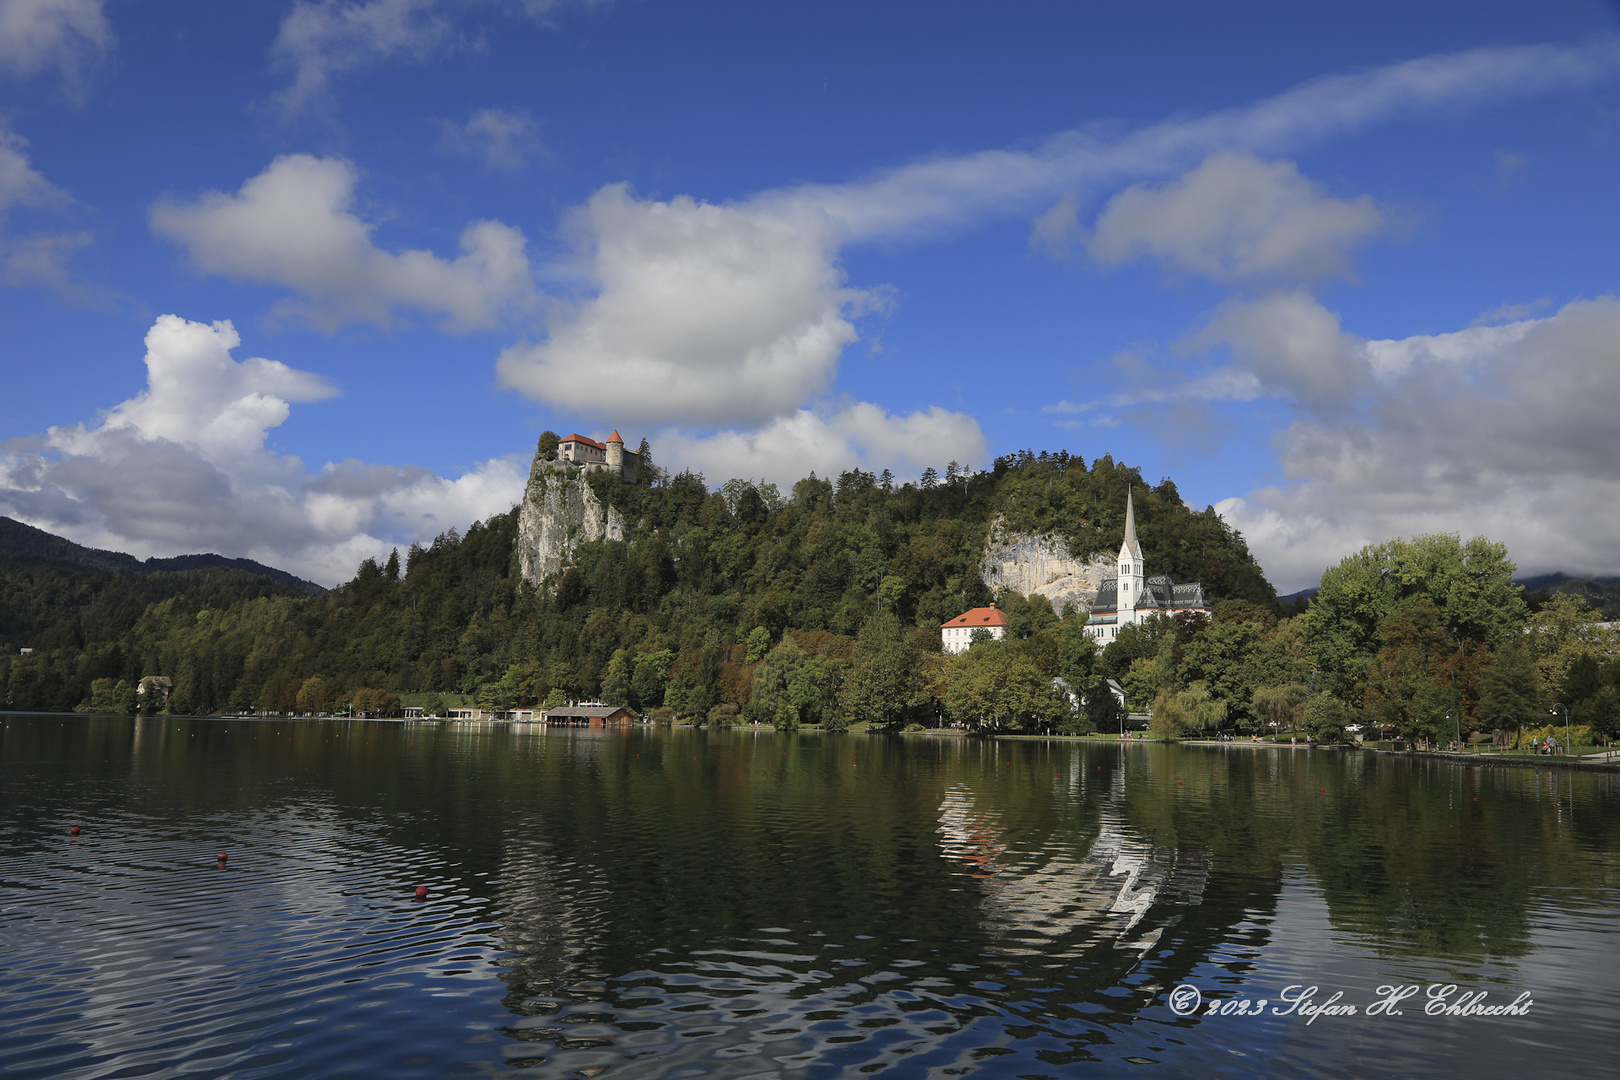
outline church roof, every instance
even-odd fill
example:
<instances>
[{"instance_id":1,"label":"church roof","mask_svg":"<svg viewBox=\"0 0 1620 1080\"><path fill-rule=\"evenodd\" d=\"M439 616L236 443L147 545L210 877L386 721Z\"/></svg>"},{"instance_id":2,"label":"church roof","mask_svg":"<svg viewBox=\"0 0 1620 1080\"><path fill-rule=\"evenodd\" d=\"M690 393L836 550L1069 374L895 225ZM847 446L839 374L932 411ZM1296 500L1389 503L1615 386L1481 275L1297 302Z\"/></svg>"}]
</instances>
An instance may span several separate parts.
<instances>
[{"instance_id":1,"label":"church roof","mask_svg":"<svg viewBox=\"0 0 1620 1080\"><path fill-rule=\"evenodd\" d=\"M1008 626L1007 614L994 607L980 607L972 609L957 617L943 624L943 628L981 628L993 626Z\"/></svg>"},{"instance_id":2,"label":"church roof","mask_svg":"<svg viewBox=\"0 0 1620 1080\"><path fill-rule=\"evenodd\" d=\"M1200 583L1174 584L1167 575L1155 575L1145 580L1143 589L1134 606L1138 611L1161 611L1167 613L1183 611L1210 611ZM1107 578L1101 582L1095 599L1090 608L1090 621L1095 623L1113 620L1118 611L1118 578Z\"/></svg>"},{"instance_id":3,"label":"church roof","mask_svg":"<svg viewBox=\"0 0 1620 1080\"><path fill-rule=\"evenodd\" d=\"M1134 513L1134 506L1131 493L1128 488L1127 499L1127 513L1123 547L1131 556L1139 562L1143 559L1141 548L1137 537Z\"/></svg>"}]
</instances>

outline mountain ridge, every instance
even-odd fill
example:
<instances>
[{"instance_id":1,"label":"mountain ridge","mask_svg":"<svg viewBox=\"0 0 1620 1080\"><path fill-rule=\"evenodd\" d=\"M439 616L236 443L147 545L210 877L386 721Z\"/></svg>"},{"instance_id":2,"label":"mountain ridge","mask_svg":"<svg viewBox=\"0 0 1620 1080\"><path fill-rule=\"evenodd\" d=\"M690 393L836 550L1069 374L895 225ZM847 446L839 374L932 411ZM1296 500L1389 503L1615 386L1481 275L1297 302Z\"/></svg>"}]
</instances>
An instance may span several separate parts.
<instances>
[{"instance_id":1,"label":"mountain ridge","mask_svg":"<svg viewBox=\"0 0 1620 1080\"><path fill-rule=\"evenodd\" d=\"M48 559L102 572L142 574L220 568L240 570L270 579L312 597L326 592L324 587L281 570L246 558L232 558L213 553L200 553L142 560L126 553L87 547L0 514L0 557Z\"/></svg>"}]
</instances>

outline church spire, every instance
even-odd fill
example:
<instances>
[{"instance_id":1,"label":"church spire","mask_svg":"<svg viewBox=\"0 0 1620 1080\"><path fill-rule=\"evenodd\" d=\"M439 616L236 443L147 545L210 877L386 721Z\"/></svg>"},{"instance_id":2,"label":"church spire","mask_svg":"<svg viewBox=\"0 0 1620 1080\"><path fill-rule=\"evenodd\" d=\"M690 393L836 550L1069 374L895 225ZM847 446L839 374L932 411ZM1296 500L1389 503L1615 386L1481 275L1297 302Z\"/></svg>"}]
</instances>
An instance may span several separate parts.
<instances>
[{"instance_id":1,"label":"church spire","mask_svg":"<svg viewBox=\"0 0 1620 1080\"><path fill-rule=\"evenodd\" d=\"M1123 549L1140 564L1142 555L1136 532L1133 501L1130 489L1128 487L1127 500L1127 511Z\"/></svg>"}]
</instances>

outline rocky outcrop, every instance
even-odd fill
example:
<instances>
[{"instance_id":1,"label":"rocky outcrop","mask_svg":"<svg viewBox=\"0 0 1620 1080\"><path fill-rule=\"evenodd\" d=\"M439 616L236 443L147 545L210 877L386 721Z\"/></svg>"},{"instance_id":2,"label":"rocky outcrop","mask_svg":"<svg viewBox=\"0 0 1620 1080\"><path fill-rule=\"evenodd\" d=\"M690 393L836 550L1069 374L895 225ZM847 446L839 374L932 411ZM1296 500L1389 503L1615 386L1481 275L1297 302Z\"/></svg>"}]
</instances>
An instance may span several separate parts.
<instances>
[{"instance_id":1,"label":"rocky outcrop","mask_svg":"<svg viewBox=\"0 0 1620 1080\"><path fill-rule=\"evenodd\" d=\"M617 509L602 504L582 473L542 459L537 453L519 512L517 550L521 576L538 588L551 576L561 573L571 563L574 550L580 542L624 539L624 520Z\"/></svg>"},{"instance_id":2,"label":"rocky outcrop","mask_svg":"<svg viewBox=\"0 0 1620 1080\"><path fill-rule=\"evenodd\" d=\"M1088 610L1102 581L1115 575L1117 564L1112 556L1100 553L1083 560L1071 556L1067 539L1056 533L1032 534L1003 532L999 521L992 525L989 542L981 565L981 578L992 591L1007 587L1023 595L1038 594L1049 598L1055 611L1061 614L1067 604L1079 610Z\"/></svg>"}]
</instances>

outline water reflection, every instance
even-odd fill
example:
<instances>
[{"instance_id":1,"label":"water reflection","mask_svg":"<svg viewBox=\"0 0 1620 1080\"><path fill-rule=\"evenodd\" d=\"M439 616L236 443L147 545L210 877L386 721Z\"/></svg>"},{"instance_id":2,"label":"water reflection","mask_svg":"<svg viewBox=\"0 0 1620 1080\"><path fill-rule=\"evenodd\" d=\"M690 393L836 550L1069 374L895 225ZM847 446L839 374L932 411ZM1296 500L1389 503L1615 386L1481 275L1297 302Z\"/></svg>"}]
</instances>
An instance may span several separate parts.
<instances>
[{"instance_id":1,"label":"water reflection","mask_svg":"<svg viewBox=\"0 0 1620 1080\"><path fill-rule=\"evenodd\" d=\"M1348 1076L1356 1055L1406 1074L1577 1070L1592 1060L1620 994L1611 964L1620 858L1614 777L1442 765L1351 753L822 736L513 730L450 725L98 719L0 717L0 924L8 962L0 972L0 1063L23 1075L226 1074L525 1072L541 1075L1053 1075L1078 1062L1155 1063L1159 1073L1250 1072L1263 1054L1273 1075ZM1463 1027L1425 1020L1378 1026L1176 1017L1164 1004L1169 987L1194 982L1211 998L1272 995L1291 982L1315 982L1370 999L1380 980L1533 989L1567 1038L1532 1050L1535 1026Z\"/></svg>"}]
</instances>

